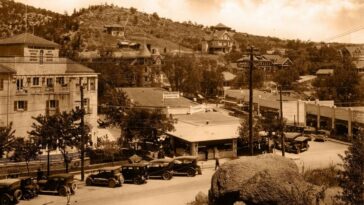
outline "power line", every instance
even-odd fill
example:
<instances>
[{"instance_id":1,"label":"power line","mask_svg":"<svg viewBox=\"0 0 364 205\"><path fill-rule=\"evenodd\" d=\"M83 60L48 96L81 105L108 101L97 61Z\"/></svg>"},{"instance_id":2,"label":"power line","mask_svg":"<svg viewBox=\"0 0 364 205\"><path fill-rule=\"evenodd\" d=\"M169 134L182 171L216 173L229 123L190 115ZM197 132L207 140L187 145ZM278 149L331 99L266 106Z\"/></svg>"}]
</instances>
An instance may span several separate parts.
<instances>
[{"instance_id":1,"label":"power line","mask_svg":"<svg viewBox=\"0 0 364 205\"><path fill-rule=\"evenodd\" d=\"M334 36L326 39L323 41L329 41L342 37L349 35L353 33L355 33L363 29L364 29L364 26L363 25L345 32Z\"/></svg>"}]
</instances>

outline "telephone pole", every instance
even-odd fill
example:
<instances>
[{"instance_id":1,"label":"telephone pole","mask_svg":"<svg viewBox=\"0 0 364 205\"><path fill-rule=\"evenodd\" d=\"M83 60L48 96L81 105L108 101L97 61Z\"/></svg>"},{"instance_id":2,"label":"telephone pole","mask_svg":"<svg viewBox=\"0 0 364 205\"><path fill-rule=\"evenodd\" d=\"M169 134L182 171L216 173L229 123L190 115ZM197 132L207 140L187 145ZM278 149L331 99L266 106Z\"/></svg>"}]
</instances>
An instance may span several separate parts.
<instances>
[{"instance_id":1,"label":"telephone pole","mask_svg":"<svg viewBox=\"0 0 364 205\"><path fill-rule=\"evenodd\" d=\"M251 46L248 48L250 57L249 66L249 146L251 155L253 156L254 152L253 143L253 81L252 77L253 75L254 59L254 55L253 57L254 50L253 46Z\"/></svg>"},{"instance_id":2,"label":"telephone pole","mask_svg":"<svg viewBox=\"0 0 364 205\"><path fill-rule=\"evenodd\" d=\"M81 130L81 149L80 147L81 153L81 181L84 181L84 150L85 146L84 139L84 116L85 112L84 107L84 95L83 88L82 79L80 76L79 81L80 88L81 106L81 120L80 124Z\"/></svg>"},{"instance_id":3,"label":"telephone pole","mask_svg":"<svg viewBox=\"0 0 364 205\"><path fill-rule=\"evenodd\" d=\"M279 86L280 102L280 126L281 138L282 154L283 158L285 155L285 138L283 130L283 111L282 94L282 85Z\"/></svg>"}]
</instances>

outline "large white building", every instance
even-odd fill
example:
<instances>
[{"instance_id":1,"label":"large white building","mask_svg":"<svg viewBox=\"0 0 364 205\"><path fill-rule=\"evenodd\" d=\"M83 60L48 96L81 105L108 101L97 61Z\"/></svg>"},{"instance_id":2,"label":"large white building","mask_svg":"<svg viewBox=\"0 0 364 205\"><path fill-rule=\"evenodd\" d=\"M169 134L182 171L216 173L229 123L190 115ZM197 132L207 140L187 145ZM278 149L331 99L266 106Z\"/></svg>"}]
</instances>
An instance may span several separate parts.
<instances>
[{"instance_id":1,"label":"large white building","mask_svg":"<svg viewBox=\"0 0 364 205\"><path fill-rule=\"evenodd\" d=\"M98 76L93 70L64 58L59 58L59 45L55 43L39 37L26 33L0 40L0 126L6 126L13 121L13 129L16 130L15 135L21 137L26 137L31 129L31 126L34 121L31 117L65 111L69 111L80 105L80 78L84 89L84 98L86 113L86 122L96 129L97 123L97 94Z\"/></svg>"}]
</instances>

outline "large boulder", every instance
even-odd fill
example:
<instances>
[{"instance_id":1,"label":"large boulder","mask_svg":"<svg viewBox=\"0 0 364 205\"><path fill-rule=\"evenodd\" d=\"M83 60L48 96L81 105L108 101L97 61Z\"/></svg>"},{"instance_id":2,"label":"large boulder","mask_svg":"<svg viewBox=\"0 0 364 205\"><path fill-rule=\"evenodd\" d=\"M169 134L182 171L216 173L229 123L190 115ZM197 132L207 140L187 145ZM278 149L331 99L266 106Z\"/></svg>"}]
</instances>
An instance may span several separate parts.
<instances>
[{"instance_id":1,"label":"large boulder","mask_svg":"<svg viewBox=\"0 0 364 205\"><path fill-rule=\"evenodd\" d=\"M315 201L318 189L319 188L306 182L300 174L297 166L292 160L272 154L264 155L250 157L245 157L224 163L213 175L209 195L210 204L233 204L237 201L241 201L249 205L259 205L274 204L278 205L297 204L292 201L298 201L298 204L310 204Z\"/></svg>"}]
</instances>

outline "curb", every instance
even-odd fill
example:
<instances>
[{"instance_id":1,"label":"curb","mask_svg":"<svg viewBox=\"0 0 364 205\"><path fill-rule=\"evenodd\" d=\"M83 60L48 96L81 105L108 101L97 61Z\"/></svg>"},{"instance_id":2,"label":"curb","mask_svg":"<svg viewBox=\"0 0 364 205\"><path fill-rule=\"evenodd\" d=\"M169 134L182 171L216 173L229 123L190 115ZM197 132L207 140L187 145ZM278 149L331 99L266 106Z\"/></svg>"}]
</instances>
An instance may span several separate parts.
<instances>
[{"instance_id":1,"label":"curb","mask_svg":"<svg viewBox=\"0 0 364 205\"><path fill-rule=\"evenodd\" d=\"M327 140L333 142L345 145L349 146L353 144L349 142L347 142L341 141L336 139L328 138L327 139Z\"/></svg>"}]
</instances>

